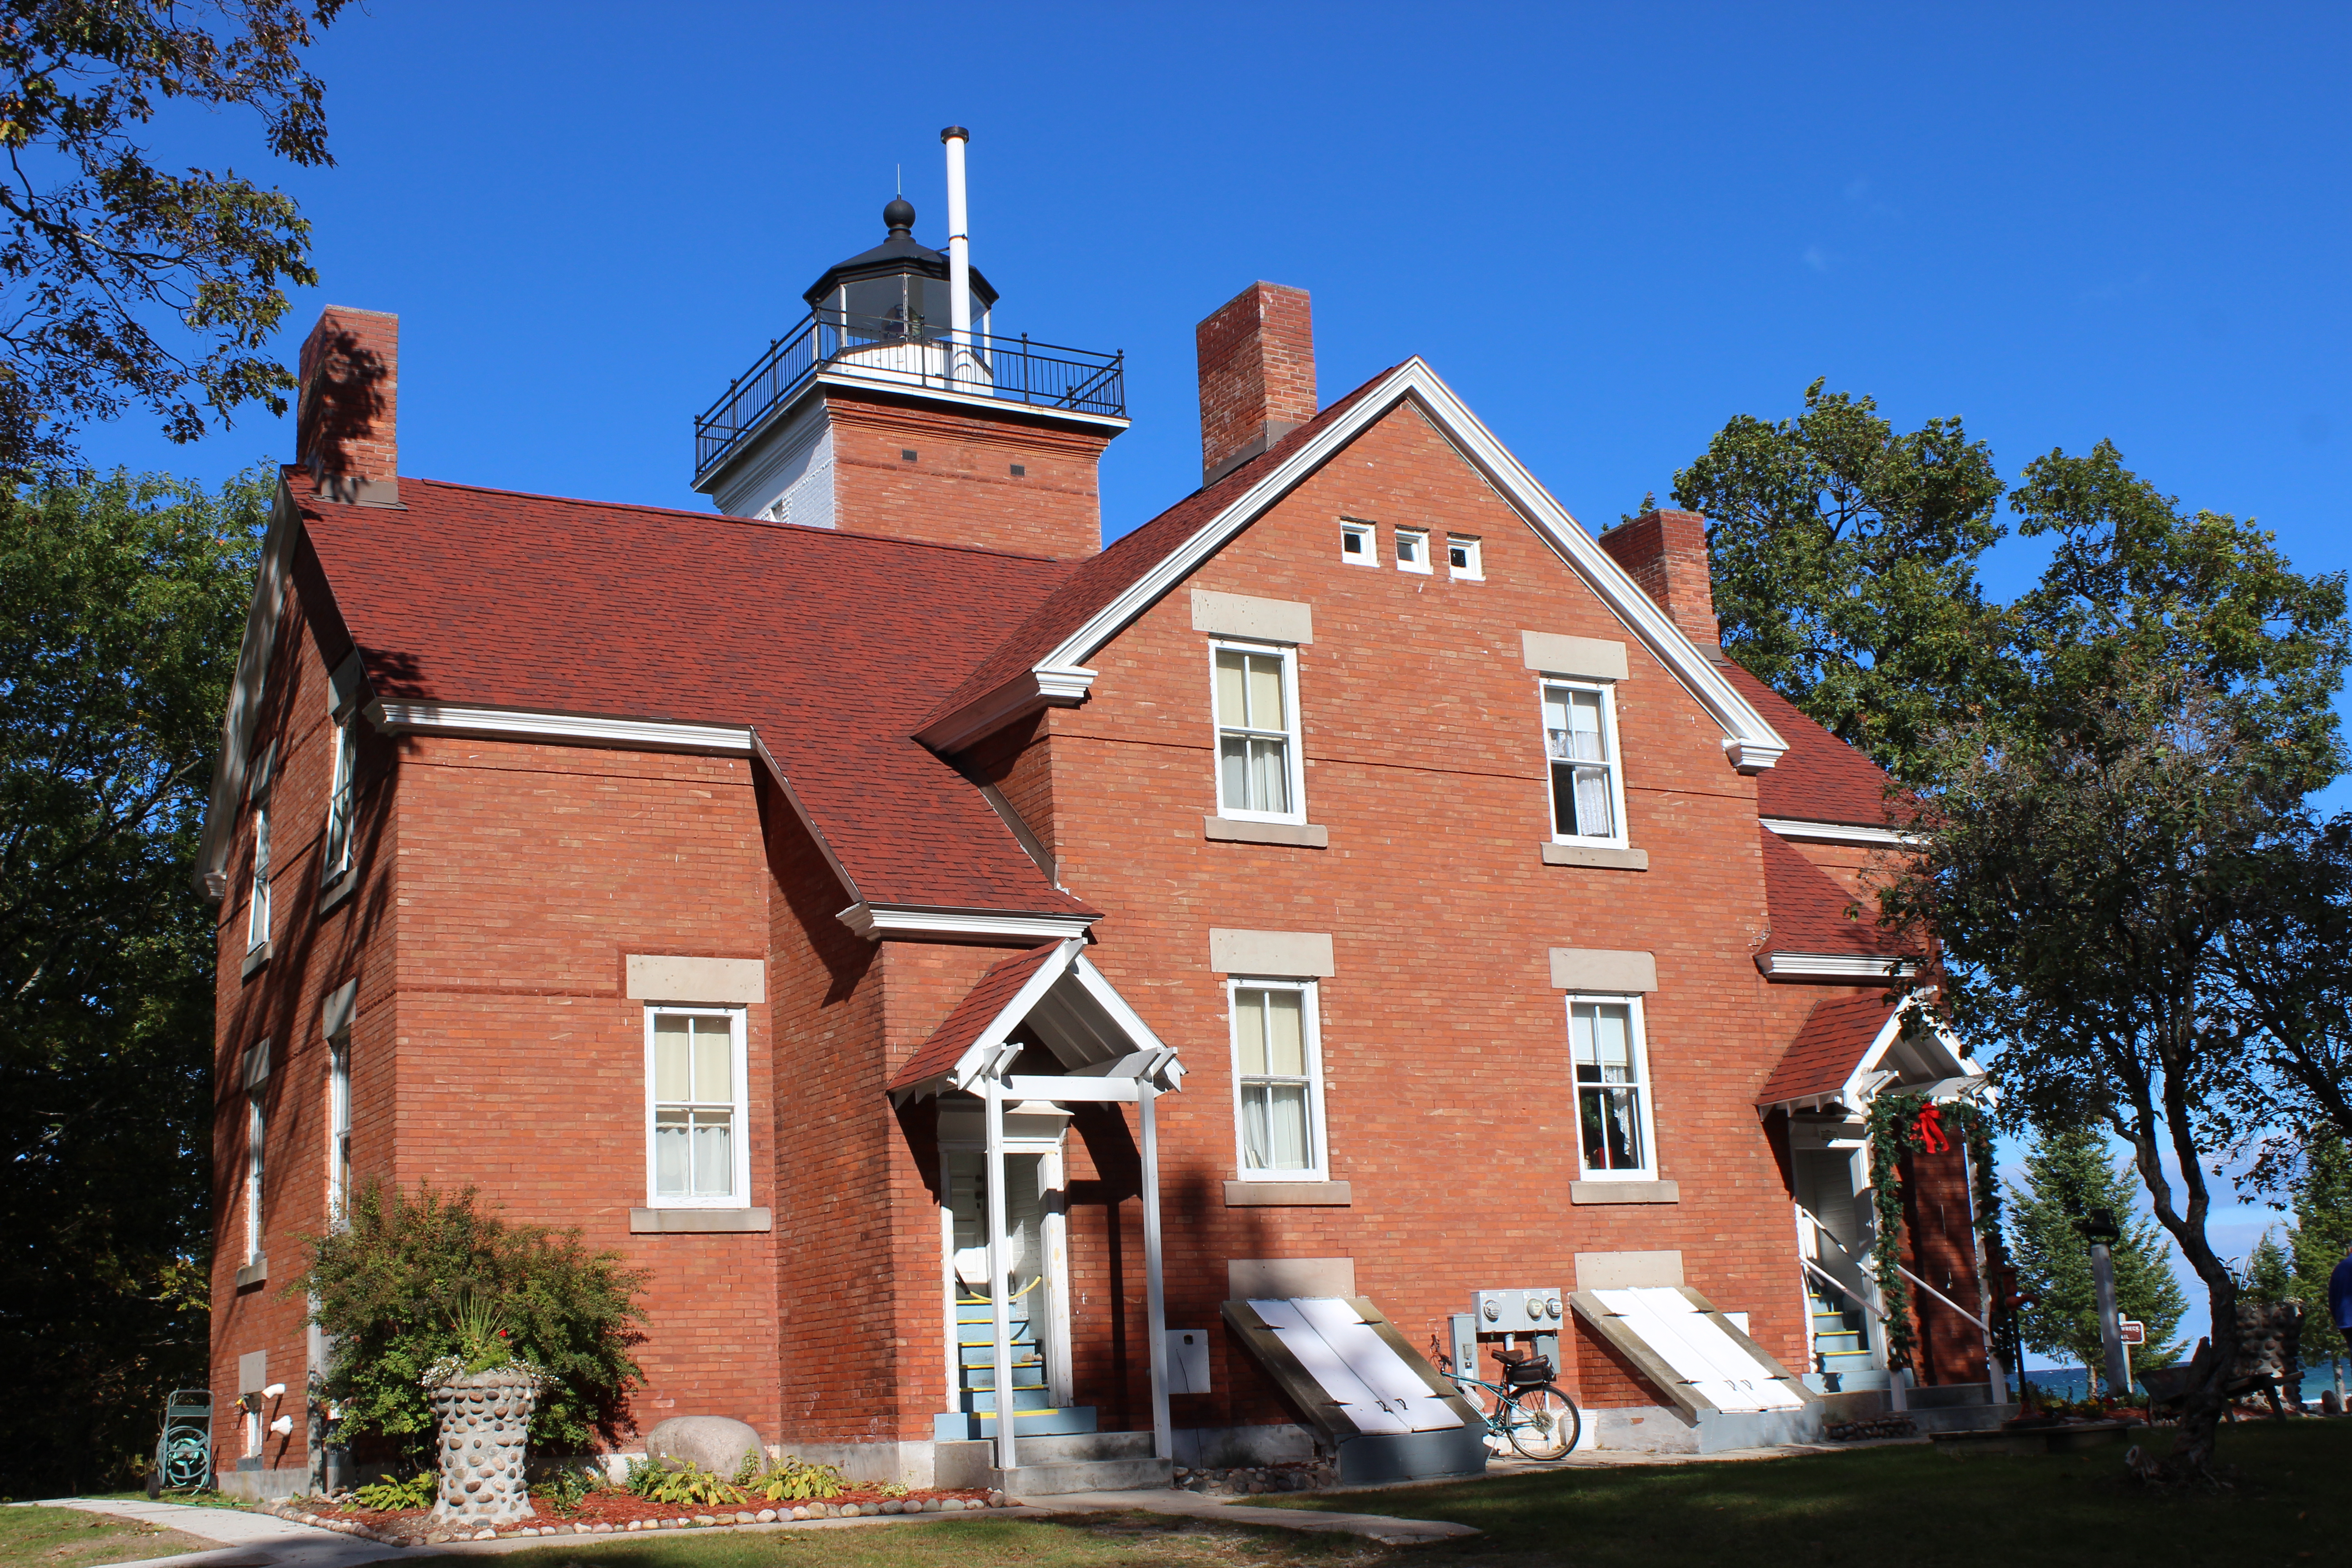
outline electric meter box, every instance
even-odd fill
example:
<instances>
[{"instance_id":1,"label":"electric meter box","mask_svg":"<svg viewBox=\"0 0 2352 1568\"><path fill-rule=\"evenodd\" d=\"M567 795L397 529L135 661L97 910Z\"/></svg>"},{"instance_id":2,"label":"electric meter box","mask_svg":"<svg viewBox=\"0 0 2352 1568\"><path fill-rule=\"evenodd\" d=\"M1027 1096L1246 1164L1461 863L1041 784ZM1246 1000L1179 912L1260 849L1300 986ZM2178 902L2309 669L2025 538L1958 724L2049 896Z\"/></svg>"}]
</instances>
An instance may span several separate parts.
<instances>
[{"instance_id":1,"label":"electric meter box","mask_svg":"<svg viewBox=\"0 0 2352 1568\"><path fill-rule=\"evenodd\" d=\"M1519 1289L1480 1289L1474 1294L1473 1315L1476 1332L1483 1334L1559 1331L1567 1307L1563 1291L1556 1288Z\"/></svg>"}]
</instances>

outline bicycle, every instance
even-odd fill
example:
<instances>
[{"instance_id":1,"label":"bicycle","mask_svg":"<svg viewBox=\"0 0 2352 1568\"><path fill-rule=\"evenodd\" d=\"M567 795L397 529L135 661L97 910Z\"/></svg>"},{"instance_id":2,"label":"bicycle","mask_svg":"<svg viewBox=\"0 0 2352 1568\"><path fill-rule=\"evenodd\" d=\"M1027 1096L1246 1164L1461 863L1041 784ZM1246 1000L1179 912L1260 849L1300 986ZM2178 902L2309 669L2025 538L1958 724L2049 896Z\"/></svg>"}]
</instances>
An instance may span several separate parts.
<instances>
[{"instance_id":1,"label":"bicycle","mask_svg":"<svg viewBox=\"0 0 2352 1568\"><path fill-rule=\"evenodd\" d=\"M1493 1352L1504 1368L1502 1383L1489 1383L1455 1370L1451 1357L1437 1348L1432 1336L1435 1364L1486 1421L1489 1435L1503 1437L1518 1454L1532 1460L1559 1460L1573 1449L1580 1435L1581 1418L1578 1405L1550 1381L1556 1373L1547 1357L1497 1348Z\"/></svg>"}]
</instances>

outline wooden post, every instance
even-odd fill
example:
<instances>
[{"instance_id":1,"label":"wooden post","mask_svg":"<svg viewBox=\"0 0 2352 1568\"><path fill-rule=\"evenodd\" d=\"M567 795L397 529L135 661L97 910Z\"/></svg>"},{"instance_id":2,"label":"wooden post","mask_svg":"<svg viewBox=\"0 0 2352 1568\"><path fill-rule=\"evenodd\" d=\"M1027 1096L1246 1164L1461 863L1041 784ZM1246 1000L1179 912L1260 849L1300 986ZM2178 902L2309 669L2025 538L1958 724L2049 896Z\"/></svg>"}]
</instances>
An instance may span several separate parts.
<instances>
[{"instance_id":1,"label":"wooden post","mask_svg":"<svg viewBox=\"0 0 2352 1568\"><path fill-rule=\"evenodd\" d=\"M985 1160L987 1188L987 1249L992 1322L993 1400L996 1418L996 1468L1008 1473L1017 1468L1009 1301L1006 1289L1006 1163L1004 1145L1003 1091L1001 1079L993 1071L984 1077Z\"/></svg>"},{"instance_id":2,"label":"wooden post","mask_svg":"<svg viewBox=\"0 0 2352 1568\"><path fill-rule=\"evenodd\" d=\"M1169 1402L1160 1194L1160 1177L1154 1103L1159 1090L1146 1079L1138 1084L1143 1219L1151 1405L1155 1457L1172 1461L1172 1432Z\"/></svg>"}]
</instances>

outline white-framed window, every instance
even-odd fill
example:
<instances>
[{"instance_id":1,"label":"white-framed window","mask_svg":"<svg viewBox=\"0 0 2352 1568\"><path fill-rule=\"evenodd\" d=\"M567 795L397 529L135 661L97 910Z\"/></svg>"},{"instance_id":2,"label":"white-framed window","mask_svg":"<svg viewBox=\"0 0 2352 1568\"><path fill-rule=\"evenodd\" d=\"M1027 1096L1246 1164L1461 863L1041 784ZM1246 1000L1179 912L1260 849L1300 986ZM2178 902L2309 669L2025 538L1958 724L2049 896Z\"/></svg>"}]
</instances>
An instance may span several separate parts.
<instances>
[{"instance_id":1,"label":"white-framed window","mask_svg":"<svg viewBox=\"0 0 2352 1568\"><path fill-rule=\"evenodd\" d=\"M338 1229L346 1226L352 1185L351 1032L348 1028L329 1041L327 1195L329 1222Z\"/></svg>"},{"instance_id":2,"label":"white-framed window","mask_svg":"<svg viewBox=\"0 0 2352 1568\"><path fill-rule=\"evenodd\" d=\"M347 715L336 724L332 774L322 856L322 882L331 882L351 869L357 757L356 715Z\"/></svg>"},{"instance_id":3,"label":"white-framed window","mask_svg":"<svg viewBox=\"0 0 2352 1568\"><path fill-rule=\"evenodd\" d=\"M1567 1004L1580 1171L1586 1180L1654 1180L1657 1169L1642 1000L1639 996L1570 995Z\"/></svg>"},{"instance_id":4,"label":"white-framed window","mask_svg":"<svg viewBox=\"0 0 2352 1568\"><path fill-rule=\"evenodd\" d=\"M263 1089L257 1087L247 1093L247 1146L245 1185L246 1233L245 1259L248 1267L263 1256L264 1239L262 1204L265 1163L267 1123Z\"/></svg>"},{"instance_id":5,"label":"white-framed window","mask_svg":"<svg viewBox=\"0 0 2352 1568\"><path fill-rule=\"evenodd\" d=\"M1343 563L1377 568L1380 564L1376 525L1369 521L1343 518L1340 524L1341 535L1341 559Z\"/></svg>"},{"instance_id":6,"label":"white-framed window","mask_svg":"<svg viewBox=\"0 0 2352 1568\"><path fill-rule=\"evenodd\" d=\"M1296 649L1288 647L1218 641L1212 645L1214 718L1216 726L1218 815L1228 818L1304 823L1303 773L1297 706Z\"/></svg>"},{"instance_id":7,"label":"white-framed window","mask_svg":"<svg viewBox=\"0 0 2352 1568\"><path fill-rule=\"evenodd\" d=\"M1426 574L1432 572L1428 531L1399 528L1395 533L1395 551L1398 570Z\"/></svg>"},{"instance_id":8,"label":"white-framed window","mask_svg":"<svg viewBox=\"0 0 2352 1568\"><path fill-rule=\"evenodd\" d=\"M646 1047L648 1204L654 1207L743 1207L749 1205L746 1014L740 1008L661 1005L647 1007Z\"/></svg>"},{"instance_id":9,"label":"white-framed window","mask_svg":"<svg viewBox=\"0 0 2352 1568\"><path fill-rule=\"evenodd\" d=\"M270 826L268 807L266 803L255 805L252 815L254 837L253 868L248 912L248 952L262 947L269 941L271 930L270 887Z\"/></svg>"},{"instance_id":10,"label":"white-framed window","mask_svg":"<svg viewBox=\"0 0 2352 1568\"><path fill-rule=\"evenodd\" d=\"M1239 1173L1244 1180L1324 1181L1328 1175L1317 983L1311 980L1235 978L1229 980L1229 1012L1232 1022Z\"/></svg>"},{"instance_id":11,"label":"white-framed window","mask_svg":"<svg viewBox=\"0 0 2352 1568\"><path fill-rule=\"evenodd\" d=\"M1465 580L1483 580L1481 542L1477 537L1460 534L1448 534L1446 544L1448 567L1450 577Z\"/></svg>"},{"instance_id":12,"label":"white-framed window","mask_svg":"<svg viewBox=\"0 0 2352 1568\"><path fill-rule=\"evenodd\" d=\"M1623 790L1611 685L1547 679L1542 686L1542 715L1555 842L1625 847Z\"/></svg>"}]
</instances>

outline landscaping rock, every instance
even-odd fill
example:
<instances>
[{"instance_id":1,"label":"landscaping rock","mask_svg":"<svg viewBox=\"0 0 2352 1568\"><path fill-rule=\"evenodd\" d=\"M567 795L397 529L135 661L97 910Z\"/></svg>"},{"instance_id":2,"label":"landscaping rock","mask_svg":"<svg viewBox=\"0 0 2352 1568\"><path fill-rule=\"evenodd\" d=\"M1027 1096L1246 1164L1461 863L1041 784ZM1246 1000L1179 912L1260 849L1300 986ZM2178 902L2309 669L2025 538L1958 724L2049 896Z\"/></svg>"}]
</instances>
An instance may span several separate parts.
<instances>
[{"instance_id":1,"label":"landscaping rock","mask_svg":"<svg viewBox=\"0 0 2352 1568\"><path fill-rule=\"evenodd\" d=\"M692 1462L704 1469L728 1478L734 1475L748 1454L757 1462L764 1462L764 1451L757 1431L748 1424L731 1418L711 1415L674 1416L659 1423L646 1435L646 1453L655 1459L670 1458Z\"/></svg>"}]
</instances>

